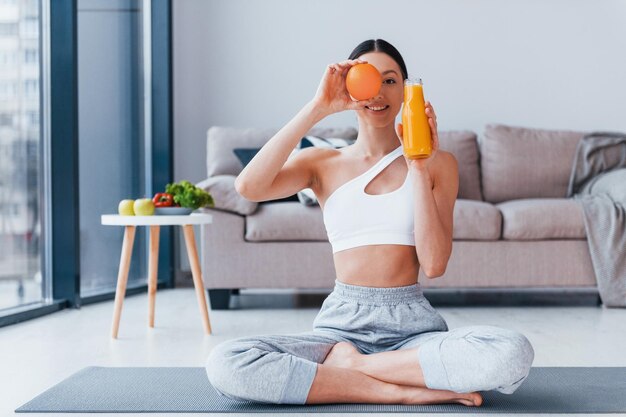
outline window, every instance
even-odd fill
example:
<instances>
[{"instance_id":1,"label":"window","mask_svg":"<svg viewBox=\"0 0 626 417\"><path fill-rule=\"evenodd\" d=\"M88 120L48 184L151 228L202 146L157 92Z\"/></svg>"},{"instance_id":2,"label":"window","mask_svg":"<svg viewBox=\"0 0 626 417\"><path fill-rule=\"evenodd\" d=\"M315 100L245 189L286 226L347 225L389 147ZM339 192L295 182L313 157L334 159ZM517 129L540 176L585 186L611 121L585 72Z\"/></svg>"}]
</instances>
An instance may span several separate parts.
<instances>
[{"instance_id":1,"label":"window","mask_svg":"<svg viewBox=\"0 0 626 417\"><path fill-rule=\"evenodd\" d=\"M38 55L38 50L29 48L24 51L24 63L27 64L38 64L39 60Z\"/></svg>"},{"instance_id":2,"label":"window","mask_svg":"<svg viewBox=\"0 0 626 417\"><path fill-rule=\"evenodd\" d=\"M0 80L0 100L4 100L6 101L11 100L15 98L17 94L16 83L12 81L8 80Z\"/></svg>"},{"instance_id":3,"label":"window","mask_svg":"<svg viewBox=\"0 0 626 417\"><path fill-rule=\"evenodd\" d=\"M0 127L12 127L13 125L13 114L5 112L4 113L0 113Z\"/></svg>"},{"instance_id":4,"label":"window","mask_svg":"<svg viewBox=\"0 0 626 417\"><path fill-rule=\"evenodd\" d=\"M3 68L9 68L10 65L14 65L15 63L15 52L14 52L10 50L4 50L0 48L0 64L3 66L7 66Z\"/></svg>"},{"instance_id":5,"label":"window","mask_svg":"<svg viewBox=\"0 0 626 417\"><path fill-rule=\"evenodd\" d=\"M40 135L39 118L40 109L39 90L39 24L38 7L32 8L32 1L20 2L0 0L3 7L12 6L16 13L7 13L0 24L0 62L2 66L0 73L0 310L42 301L43 295L41 260L41 243L39 164Z\"/></svg>"},{"instance_id":6,"label":"window","mask_svg":"<svg viewBox=\"0 0 626 417\"><path fill-rule=\"evenodd\" d=\"M18 27L17 23L0 23L0 37L13 37L17 36L18 31Z\"/></svg>"},{"instance_id":7,"label":"window","mask_svg":"<svg viewBox=\"0 0 626 417\"><path fill-rule=\"evenodd\" d=\"M27 97L34 97L38 96L38 80L34 79L28 79L24 81L24 95Z\"/></svg>"},{"instance_id":8,"label":"window","mask_svg":"<svg viewBox=\"0 0 626 417\"><path fill-rule=\"evenodd\" d=\"M119 201L125 198L137 198L146 194L144 182L144 157L142 81L142 51L141 12L137 9L120 10L113 4L107 4L106 13L78 4L78 41L79 159L79 210L81 242L80 261L80 295L84 298L114 291L116 287L123 228L103 227L100 223L100 214L116 213ZM146 284L146 229L138 228L135 238L133 253L128 282L129 287ZM114 71L102 71L102 68L114 68Z\"/></svg>"},{"instance_id":9,"label":"window","mask_svg":"<svg viewBox=\"0 0 626 417\"><path fill-rule=\"evenodd\" d=\"M36 128L39 124L39 111L37 110L30 110L26 112L25 116L25 124L30 127L32 128Z\"/></svg>"},{"instance_id":10,"label":"window","mask_svg":"<svg viewBox=\"0 0 626 417\"><path fill-rule=\"evenodd\" d=\"M138 8L120 8L116 2L102 1L103 9L94 9L89 1L21 0L0 0L0 189L0 327L71 306L78 306L113 297L123 229L103 228L98 220L101 213L115 212L119 199L149 195L151 189L161 189L172 180L171 141L171 60L170 39L171 5L167 2L141 2ZM127 291L142 291L146 282L146 234L137 232ZM170 249L160 251L159 284L173 285L173 241L170 230L161 230L161 245ZM156 84L159 99L153 100L150 94ZM146 47L155 52L153 56L142 54ZM151 149L159 149L159 157L152 156ZM103 72L103 67L116 70ZM80 192L71 192L77 185Z\"/></svg>"},{"instance_id":11,"label":"window","mask_svg":"<svg viewBox=\"0 0 626 417\"><path fill-rule=\"evenodd\" d=\"M21 30L21 36L28 39L37 38L39 33L39 23L37 18L28 17L22 21Z\"/></svg>"}]
</instances>

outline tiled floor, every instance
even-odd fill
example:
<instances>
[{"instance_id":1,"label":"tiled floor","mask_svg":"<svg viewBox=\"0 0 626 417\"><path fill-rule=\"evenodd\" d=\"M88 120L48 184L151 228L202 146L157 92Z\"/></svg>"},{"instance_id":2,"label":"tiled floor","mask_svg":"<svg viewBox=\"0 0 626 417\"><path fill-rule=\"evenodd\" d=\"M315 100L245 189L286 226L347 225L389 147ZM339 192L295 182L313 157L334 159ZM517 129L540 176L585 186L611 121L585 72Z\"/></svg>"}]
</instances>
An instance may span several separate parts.
<instances>
[{"instance_id":1,"label":"tiled floor","mask_svg":"<svg viewBox=\"0 0 626 417\"><path fill-rule=\"evenodd\" d=\"M286 294L276 297L243 294L238 305L247 307L226 311L210 311L214 335L204 336L193 288L161 290L157 293L156 328L147 328L147 298L145 294L129 297L125 300L118 340L111 340L110 335L113 301L84 306L79 310L66 310L47 316L0 329L0 416L13 415L15 409L43 391L86 366L202 366L211 349L221 341L254 334L287 333L309 330L323 296L310 295L297 297L300 307L292 308L294 297ZM626 309L610 309L590 307L454 307L438 308L451 328L473 324L489 324L515 329L527 335L536 350L534 366L626 366ZM116 416L121 414L98 414ZM48 417L59 414L44 414ZM71 414L77 416L89 414Z\"/></svg>"}]
</instances>

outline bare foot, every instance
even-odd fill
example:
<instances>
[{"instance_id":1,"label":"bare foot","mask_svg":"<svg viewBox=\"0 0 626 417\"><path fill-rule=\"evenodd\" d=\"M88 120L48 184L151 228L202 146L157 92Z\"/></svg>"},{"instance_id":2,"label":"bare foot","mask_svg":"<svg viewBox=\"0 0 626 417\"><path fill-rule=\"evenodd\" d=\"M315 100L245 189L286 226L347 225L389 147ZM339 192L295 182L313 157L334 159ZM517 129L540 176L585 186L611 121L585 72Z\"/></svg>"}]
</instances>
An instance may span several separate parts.
<instances>
[{"instance_id":1,"label":"bare foot","mask_svg":"<svg viewBox=\"0 0 626 417\"><path fill-rule=\"evenodd\" d=\"M327 365L342 368L349 368L353 369L355 360L361 354L353 344L346 342L340 342L335 344L323 362L324 365Z\"/></svg>"},{"instance_id":2,"label":"bare foot","mask_svg":"<svg viewBox=\"0 0 626 417\"><path fill-rule=\"evenodd\" d=\"M469 406L481 406L483 399L480 393L476 392L472 392L470 393L466 393L461 395L467 396L459 399L458 402L464 405Z\"/></svg>"},{"instance_id":3,"label":"bare foot","mask_svg":"<svg viewBox=\"0 0 626 417\"><path fill-rule=\"evenodd\" d=\"M438 390L434 390L426 388L414 387L406 387L406 396L404 404L421 404L458 403L467 406L480 406L483 401L482 397L478 392L462 393L457 393L452 391Z\"/></svg>"},{"instance_id":4,"label":"bare foot","mask_svg":"<svg viewBox=\"0 0 626 417\"><path fill-rule=\"evenodd\" d=\"M406 385L395 385L395 389L403 399L402 404L428 404L451 403L458 403L468 406L480 406L483 401L482 397L478 392L462 393L457 393L452 391L440 390L436 390L423 387L418 387ZM335 344L323 362L324 365L355 370L359 370L359 359L362 355L355 346L347 342L340 342Z\"/></svg>"}]
</instances>

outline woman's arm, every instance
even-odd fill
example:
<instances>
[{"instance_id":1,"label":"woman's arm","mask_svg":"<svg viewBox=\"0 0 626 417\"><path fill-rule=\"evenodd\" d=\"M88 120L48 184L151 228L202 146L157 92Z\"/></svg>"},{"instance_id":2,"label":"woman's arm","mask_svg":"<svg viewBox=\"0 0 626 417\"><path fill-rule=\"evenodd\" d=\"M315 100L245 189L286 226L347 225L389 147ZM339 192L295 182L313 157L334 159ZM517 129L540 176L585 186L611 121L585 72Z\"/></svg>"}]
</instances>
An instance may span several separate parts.
<instances>
[{"instance_id":1,"label":"woman's arm","mask_svg":"<svg viewBox=\"0 0 626 417\"><path fill-rule=\"evenodd\" d=\"M287 161L292 151L303 136L318 122L328 115L345 110L361 109L372 100L354 101L350 98L345 86L345 79L349 68L358 63L367 62L362 60L348 60L339 63L328 65L313 100L305 105L283 128L264 145L236 178L235 187L242 196L251 200L261 201L283 196L287 196L310 186L314 178L314 155L315 149L305 150L299 153L291 160Z\"/></svg>"},{"instance_id":2,"label":"woman's arm","mask_svg":"<svg viewBox=\"0 0 626 417\"><path fill-rule=\"evenodd\" d=\"M414 231L417 256L426 276L430 278L435 278L444 274L452 251L453 231L453 215L458 189L458 165L454 155L441 151L436 155L439 160L435 170L436 174L431 175L427 169L414 169L410 171L415 197Z\"/></svg>"},{"instance_id":3,"label":"woman's arm","mask_svg":"<svg viewBox=\"0 0 626 417\"><path fill-rule=\"evenodd\" d=\"M289 156L300 140L312 127L324 117L320 110L314 102L309 102L274 136L263 146L255 156L245 167L235 180L235 188L241 195L250 200L266 200L276 198L281 194L291 195L300 190L308 187L312 180L313 175L310 164L305 163L308 155L303 152L294 158L293 165L280 180L277 187L272 187Z\"/></svg>"},{"instance_id":4,"label":"woman's arm","mask_svg":"<svg viewBox=\"0 0 626 417\"><path fill-rule=\"evenodd\" d=\"M453 230L453 215L459 184L457 160L451 153L439 150L439 143L437 127L437 118L431 103L426 100L425 109L431 133L432 147L432 154L427 158L412 160L405 157L415 194L414 209L414 233L418 260L427 277L435 278L444 274L452 250ZM403 131L401 123L397 128L398 137L403 143Z\"/></svg>"}]
</instances>

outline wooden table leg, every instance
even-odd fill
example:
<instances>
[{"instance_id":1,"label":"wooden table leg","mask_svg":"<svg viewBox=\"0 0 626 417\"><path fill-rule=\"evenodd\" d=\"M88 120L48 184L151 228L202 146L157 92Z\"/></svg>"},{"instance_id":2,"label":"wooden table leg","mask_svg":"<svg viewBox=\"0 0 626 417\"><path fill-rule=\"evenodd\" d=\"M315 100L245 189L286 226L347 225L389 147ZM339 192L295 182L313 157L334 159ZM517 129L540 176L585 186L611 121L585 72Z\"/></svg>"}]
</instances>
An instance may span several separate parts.
<instances>
[{"instance_id":1,"label":"wooden table leg","mask_svg":"<svg viewBox=\"0 0 626 417\"><path fill-rule=\"evenodd\" d=\"M111 334L112 338L117 338L119 324L127 283L136 228L135 226L126 226L124 236L117 281L117 285L115 297L114 312Z\"/></svg>"},{"instance_id":2,"label":"wooden table leg","mask_svg":"<svg viewBox=\"0 0 626 417\"><path fill-rule=\"evenodd\" d=\"M195 239L194 233L192 225L183 225L183 228L187 251L192 272L193 280L205 330L206 334L211 334L211 328L208 314L208 310L204 291L204 287L202 279L200 266Z\"/></svg>"},{"instance_id":3,"label":"wooden table leg","mask_svg":"<svg viewBox=\"0 0 626 417\"><path fill-rule=\"evenodd\" d=\"M155 301L157 287L158 256L159 248L159 244L160 226L154 225L150 227L150 242L149 255L148 286L149 308L149 327L154 328L154 323Z\"/></svg>"}]
</instances>

